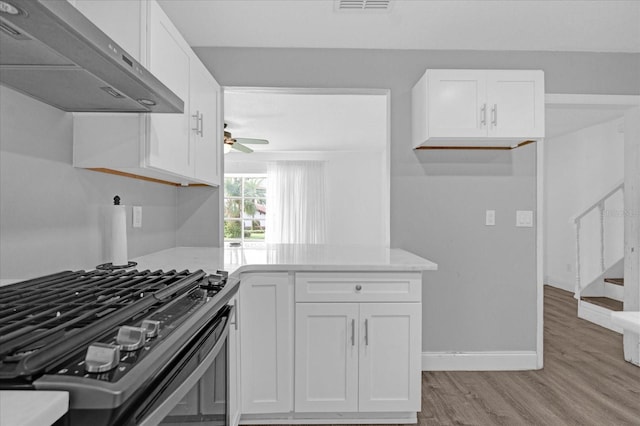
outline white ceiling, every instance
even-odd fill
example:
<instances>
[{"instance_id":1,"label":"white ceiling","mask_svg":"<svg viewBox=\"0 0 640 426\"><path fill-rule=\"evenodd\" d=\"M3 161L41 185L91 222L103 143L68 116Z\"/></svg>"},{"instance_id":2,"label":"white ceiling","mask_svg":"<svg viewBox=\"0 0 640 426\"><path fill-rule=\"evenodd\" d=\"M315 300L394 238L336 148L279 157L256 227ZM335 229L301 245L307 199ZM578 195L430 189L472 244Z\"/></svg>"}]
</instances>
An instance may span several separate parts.
<instances>
[{"instance_id":1,"label":"white ceiling","mask_svg":"<svg viewBox=\"0 0 640 426\"><path fill-rule=\"evenodd\" d=\"M588 51L597 52L640 52L640 1L590 0L392 0L390 11L337 12L334 0L159 0L163 8L191 46L338 48L481 50Z\"/></svg>"},{"instance_id":2,"label":"white ceiling","mask_svg":"<svg viewBox=\"0 0 640 426\"><path fill-rule=\"evenodd\" d=\"M387 99L386 95L368 94L331 94L309 93L287 93L275 91L241 91L225 90L224 113L228 131L232 133L233 137L267 139L270 145L249 145L255 152L266 151L359 151L364 150L383 151L386 146L387 123L386 108Z\"/></svg>"}]
</instances>

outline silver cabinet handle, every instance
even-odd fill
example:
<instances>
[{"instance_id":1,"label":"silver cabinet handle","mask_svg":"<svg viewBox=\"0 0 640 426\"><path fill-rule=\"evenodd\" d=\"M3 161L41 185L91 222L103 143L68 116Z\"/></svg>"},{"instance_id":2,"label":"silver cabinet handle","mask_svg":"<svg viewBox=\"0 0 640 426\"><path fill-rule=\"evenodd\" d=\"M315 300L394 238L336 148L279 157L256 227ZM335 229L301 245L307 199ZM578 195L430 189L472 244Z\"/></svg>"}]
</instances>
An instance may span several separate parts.
<instances>
[{"instance_id":1,"label":"silver cabinet handle","mask_svg":"<svg viewBox=\"0 0 640 426\"><path fill-rule=\"evenodd\" d=\"M203 113L201 113L198 120L199 122L199 134L202 138L203 136Z\"/></svg>"},{"instance_id":2,"label":"silver cabinet handle","mask_svg":"<svg viewBox=\"0 0 640 426\"><path fill-rule=\"evenodd\" d=\"M351 342L352 346L355 346L355 319L352 319L351 328Z\"/></svg>"},{"instance_id":3,"label":"silver cabinet handle","mask_svg":"<svg viewBox=\"0 0 640 426\"><path fill-rule=\"evenodd\" d=\"M196 113L190 116L195 120L196 127L191 129L194 131L195 131L197 135L199 132L199 111L196 111Z\"/></svg>"},{"instance_id":4,"label":"silver cabinet handle","mask_svg":"<svg viewBox=\"0 0 640 426\"><path fill-rule=\"evenodd\" d=\"M197 112L191 116L195 121L196 123L196 127L191 129L198 135L202 137L203 135L203 113L202 115L199 111L195 111Z\"/></svg>"},{"instance_id":5,"label":"silver cabinet handle","mask_svg":"<svg viewBox=\"0 0 640 426\"><path fill-rule=\"evenodd\" d=\"M232 305L231 313L232 311L234 315L233 316L234 321L231 323L234 327L235 330L238 330L238 317L239 313L238 312L237 302L234 298Z\"/></svg>"},{"instance_id":6,"label":"silver cabinet handle","mask_svg":"<svg viewBox=\"0 0 640 426\"><path fill-rule=\"evenodd\" d=\"M369 342L368 333L368 319L365 319L365 343L368 347Z\"/></svg>"},{"instance_id":7,"label":"silver cabinet handle","mask_svg":"<svg viewBox=\"0 0 640 426\"><path fill-rule=\"evenodd\" d=\"M486 120L487 118L487 105L485 102L481 108L481 122L482 126L486 126L487 122Z\"/></svg>"},{"instance_id":8,"label":"silver cabinet handle","mask_svg":"<svg viewBox=\"0 0 640 426\"><path fill-rule=\"evenodd\" d=\"M498 113L497 104L494 104L492 110L492 124L497 127L498 117Z\"/></svg>"}]
</instances>

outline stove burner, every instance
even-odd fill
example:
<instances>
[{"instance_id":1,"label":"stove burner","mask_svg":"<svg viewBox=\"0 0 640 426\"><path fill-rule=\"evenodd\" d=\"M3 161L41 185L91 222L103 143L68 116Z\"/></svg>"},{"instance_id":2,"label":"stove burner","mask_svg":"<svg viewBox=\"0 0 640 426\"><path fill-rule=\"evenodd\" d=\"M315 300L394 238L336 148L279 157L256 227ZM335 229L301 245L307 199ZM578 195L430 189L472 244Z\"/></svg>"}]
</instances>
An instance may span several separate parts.
<instances>
[{"instance_id":1,"label":"stove burner","mask_svg":"<svg viewBox=\"0 0 640 426\"><path fill-rule=\"evenodd\" d=\"M103 270L109 270L128 269L137 266L137 262L130 261L125 265L114 265L111 262L102 264L96 266L96 269Z\"/></svg>"}]
</instances>

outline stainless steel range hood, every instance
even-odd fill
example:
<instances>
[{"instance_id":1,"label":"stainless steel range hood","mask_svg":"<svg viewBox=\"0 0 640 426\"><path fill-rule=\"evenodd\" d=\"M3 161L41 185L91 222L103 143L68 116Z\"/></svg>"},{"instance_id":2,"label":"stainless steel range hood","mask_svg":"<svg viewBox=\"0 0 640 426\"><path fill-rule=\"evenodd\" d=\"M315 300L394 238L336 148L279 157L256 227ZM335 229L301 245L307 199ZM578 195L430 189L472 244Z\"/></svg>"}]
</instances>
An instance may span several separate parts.
<instances>
[{"instance_id":1,"label":"stainless steel range hood","mask_svg":"<svg viewBox=\"0 0 640 426\"><path fill-rule=\"evenodd\" d=\"M126 112L183 113L184 102L66 0L0 0L0 83L65 111L80 112Z\"/></svg>"}]
</instances>

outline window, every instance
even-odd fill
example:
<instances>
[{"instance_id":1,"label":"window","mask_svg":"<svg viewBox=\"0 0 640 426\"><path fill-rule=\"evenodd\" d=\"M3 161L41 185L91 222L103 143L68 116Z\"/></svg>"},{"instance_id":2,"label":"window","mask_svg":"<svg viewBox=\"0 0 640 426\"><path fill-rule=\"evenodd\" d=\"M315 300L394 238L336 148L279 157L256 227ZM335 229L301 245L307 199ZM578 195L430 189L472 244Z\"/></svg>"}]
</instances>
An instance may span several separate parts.
<instances>
[{"instance_id":1,"label":"window","mask_svg":"<svg viewBox=\"0 0 640 426\"><path fill-rule=\"evenodd\" d=\"M238 245L247 246L264 244L265 238L266 208L266 175L226 175L224 181L224 240L229 245Z\"/></svg>"}]
</instances>

